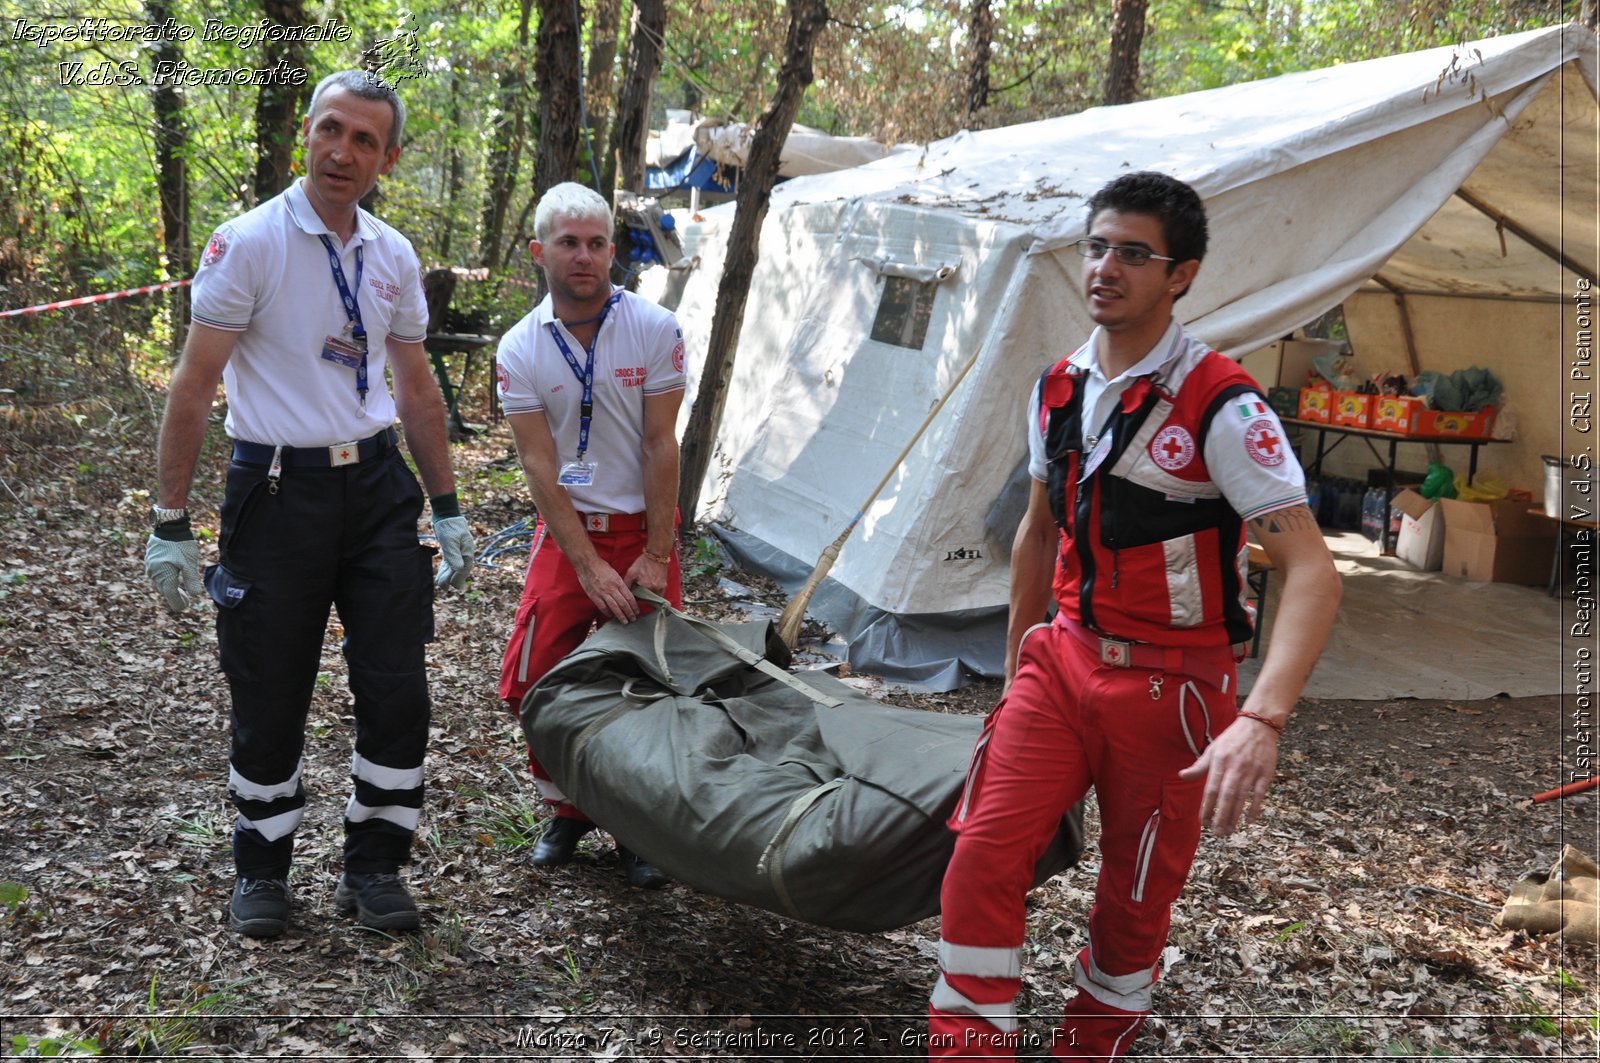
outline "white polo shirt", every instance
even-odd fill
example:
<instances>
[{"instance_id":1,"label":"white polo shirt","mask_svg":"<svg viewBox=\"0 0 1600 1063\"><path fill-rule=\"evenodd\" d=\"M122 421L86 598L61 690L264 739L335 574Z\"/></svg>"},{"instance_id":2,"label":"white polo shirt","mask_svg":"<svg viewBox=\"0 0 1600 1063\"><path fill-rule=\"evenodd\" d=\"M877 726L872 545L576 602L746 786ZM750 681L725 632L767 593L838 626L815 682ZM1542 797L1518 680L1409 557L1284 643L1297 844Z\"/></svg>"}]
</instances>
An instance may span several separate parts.
<instances>
[{"instance_id":1,"label":"white polo shirt","mask_svg":"<svg viewBox=\"0 0 1600 1063\"><path fill-rule=\"evenodd\" d=\"M1259 394L1245 394L1232 399L1213 418L1205 439L1204 460L1209 475L1235 512L1247 521L1277 510L1307 502L1304 472L1288 447L1281 422ZM1079 379L1083 392L1081 417L1085 454L1093 450L1095 434L1106 424L1125 391L1138 379L1182 359L1199 359L1210 349L1204 343L1189 336L1175 319L1161 339L1145 357L1112 380L1106 380L1095 352L1100 328L1069 358L1072 365L1087 372ZM1028 411L1029 473L1035 481L1048 482L1045 435L1040 423L1041 389L1035 384Z\"/></svg>"},{"instance_id":2,"label":"white polo shirt","mask_svg":"<svg viewBox=\"0 0 1600 1063\"><path fill-rule=\"evenodd\" d=\"M358 208L355 233L345 246L321 221L297 181L287 191L217 228L206 248L192 286L192 318L206 325L240 334L223 374L228 400L226 430L229 437L271 445L322 446L366 438L395 422L396 408L385 379L388 340L419 341L425 338L428 318L417 255L404 235ZM356 297L368 339L368 390L364 408L358 398L355 369L322 357L326 338L344 336L348 320L320 234L325 232L339 252L347 283ZM364 258L358 293L356 289L356 248Z\"/></svg>"},{"instance_id":3,"label":"white polo shirt","mask_svg":"<svg viewBox=\"0 0 1600 1063\"><path fill-rule=\"evenodd\" d=\"M683 336L673 313L644 298L624 291L605 319L596 338L592 418L585 461L596 464L593 485L567 487L573 506L580 512L639 513L645 509L643 455L645 398L685 388ZM503 410L507 415L544 411L555 442L558 462L565 464L575 459L579 442L582 383L552 337L551 326L557 327L581 370L587 362L586 348L555 318L549 295L506 333L498 345L497 380Z\"/></svg>"}]
</instances>

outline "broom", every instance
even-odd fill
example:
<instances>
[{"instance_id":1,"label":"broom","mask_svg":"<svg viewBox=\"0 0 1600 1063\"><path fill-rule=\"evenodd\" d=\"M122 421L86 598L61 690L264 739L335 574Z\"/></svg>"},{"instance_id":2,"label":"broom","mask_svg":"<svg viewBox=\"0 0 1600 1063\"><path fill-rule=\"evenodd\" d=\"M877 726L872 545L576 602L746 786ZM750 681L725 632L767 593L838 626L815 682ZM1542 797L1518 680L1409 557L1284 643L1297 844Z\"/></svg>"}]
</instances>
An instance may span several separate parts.
<instances>
[{"instance_id":1,"label":"broom","mask_svg":"<svg viewBox=\"0 0 1600 1063\"><path fill-rule=\"evenodd\" d=\"M811 597L833 566L844 544L863 516L959 386L978 359L976 352L963 367L926 416L924 420L844 529L825 549L806 581L784 608L777 625L778 634L789 649L795 648Z\"/></svg>"}]
</instances>

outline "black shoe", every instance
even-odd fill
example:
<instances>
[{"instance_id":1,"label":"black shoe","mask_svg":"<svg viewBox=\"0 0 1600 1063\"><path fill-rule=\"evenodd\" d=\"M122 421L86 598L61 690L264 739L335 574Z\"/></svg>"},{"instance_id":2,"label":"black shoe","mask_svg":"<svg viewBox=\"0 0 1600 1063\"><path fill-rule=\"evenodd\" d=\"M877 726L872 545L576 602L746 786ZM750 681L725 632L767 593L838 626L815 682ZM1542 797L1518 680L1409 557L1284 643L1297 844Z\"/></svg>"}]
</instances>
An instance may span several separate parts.
<instances>
[{"instance_id":1,"label":"black shoe","mask_svg":"<svg viewBox=\"0 0 1600 1063\"><path fill-rule=\"evenodd\" d=\"M619 845L618 854L622 870L630 885L640 889L658 889L668 884L671 880L666 874L630 850Z\"/></svg>"},{"instance_id":2,"label":"black shoe","mask_svg":"<svg viewBox=\"0 0 1600 1063\"><path fill-rule=\"evenodd\" d=\"M230 901L230 926L235 931L254 938L276 938L286 931L289 913L290 894L286 879L253 879L240 876L237 880Z\"/></svg>"},{"instance_id":3,"label":"black shoe","mask_svg":"<svg viewBox=\"0 0 1600 1063\"><path fill-rule=\"evenodd\" d=\"M563 865L571 860L579 841L585 834L594 829L594 824L588 821L558 815L545 828L534 849L531 860L532 864L539 867L551 867Z\"/></svg>"},{"instance_id":4,"label":"black shoe","mask_svg":"<svg viewBox=\"0 0 1600 1063\"><path fill-rule=\"evenodd\" d=\"M391 873L354 874L346 872L339 880L333 899L336 907L343 915L356 914L360 923L367 927L380 930L413 930L418 928L421 919L416 905L399 875Z\"/></svg>"}]
</instances>

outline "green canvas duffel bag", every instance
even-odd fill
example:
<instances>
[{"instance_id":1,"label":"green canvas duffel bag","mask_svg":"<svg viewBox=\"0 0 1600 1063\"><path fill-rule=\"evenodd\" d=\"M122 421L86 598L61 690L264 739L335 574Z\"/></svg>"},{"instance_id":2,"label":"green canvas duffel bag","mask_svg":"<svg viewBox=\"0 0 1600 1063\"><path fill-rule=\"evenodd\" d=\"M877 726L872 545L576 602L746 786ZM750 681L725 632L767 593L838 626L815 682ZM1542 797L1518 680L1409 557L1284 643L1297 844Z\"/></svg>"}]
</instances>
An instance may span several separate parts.
<instances>
[{"instance_id":1,"label":"green canvas duffel bag","mask_svg":"<svg viewBox=\"0 0 1600 1063\"><path fill-rule=\"evenodd\" d=\"M522 727L535 754L572 803L630 848L674 878L704 892L823 926L856 931L880 931L905 925L938 913L940 883L955 840L945 824L960 794L983 719L886 706L824 672L787 673L788 653L768 623L708 623L660 607L633 624L606 624L528 692L521 707ZM1082 806L1073 809L1036 867L1036 883L1073 864L1082 850Z\"/></svg>"}]
</instances>

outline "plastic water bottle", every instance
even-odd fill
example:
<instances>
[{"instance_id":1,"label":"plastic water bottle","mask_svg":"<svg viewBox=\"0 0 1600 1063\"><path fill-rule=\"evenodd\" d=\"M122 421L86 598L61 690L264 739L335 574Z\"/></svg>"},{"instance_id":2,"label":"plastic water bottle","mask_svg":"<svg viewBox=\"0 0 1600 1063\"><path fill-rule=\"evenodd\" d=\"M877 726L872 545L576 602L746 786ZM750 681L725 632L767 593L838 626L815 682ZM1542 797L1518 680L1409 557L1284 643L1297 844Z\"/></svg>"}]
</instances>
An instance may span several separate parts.
<instances>
[{"instance_id":1,"label":"plastic water bottle","mask_svg":"<svg viewBox=\"0 0 1600 1063\"><path fill-rule=\"evenodd\" d=\"M1363 497L1361 515L1361 532L1367 539L1375 541L1380 538L1383 520L1383 489L1378 487L1369 487Z\"/></svg>"}]
</instances>

